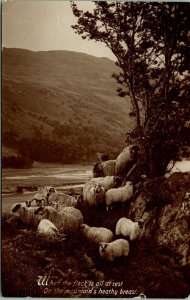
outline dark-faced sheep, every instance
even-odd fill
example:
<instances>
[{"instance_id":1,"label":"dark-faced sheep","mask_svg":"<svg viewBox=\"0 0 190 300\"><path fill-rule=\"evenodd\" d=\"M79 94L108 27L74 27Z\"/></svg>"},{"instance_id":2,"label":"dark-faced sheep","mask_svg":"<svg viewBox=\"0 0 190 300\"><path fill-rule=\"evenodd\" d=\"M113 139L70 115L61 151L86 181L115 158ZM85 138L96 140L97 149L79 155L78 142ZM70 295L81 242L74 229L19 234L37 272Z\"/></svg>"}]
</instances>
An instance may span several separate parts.
<instances>
[{"instance_id":1,"label":"dark-faced sheep","mask_svg":"<svg viewBox=\"0 0 190 300\"><path fill-rule=\"evenodd\" d=\"M131 146L126 147L119 155L116 160L115 169L115 174L119 176L126 176L128 172L132 167L135 163L137 163L139 156L139 147L135 145L131 145Z\"/></svg>"},{"instance_id":2,"label":"dark-faced sheep","mask_svg":"<svg viewBox=\"0 0 190 300\"><path fill-rule=\"evenodd\" d=\"M103 161L99 163L96 163L93 168L93 176L94 178L98 177L113 176L115 175L115 170L116 160L109 160L107 161Z\"/></svg>"},{"instance_id":3,"label":"dark-faced sheep","mask_svg":"<svg viewBox=\"0 0 190 300\"><path fill-rule=\"evenodd\" d=\"M36 228L38 225L40 221L40 219L39 217L35 215L36 207L27 207L22 203L16 203L12 208L12 213L17 216L19 217L19 218L23 223L24 224L29 226L33 228Z\"/></svg>"}]
</instances>

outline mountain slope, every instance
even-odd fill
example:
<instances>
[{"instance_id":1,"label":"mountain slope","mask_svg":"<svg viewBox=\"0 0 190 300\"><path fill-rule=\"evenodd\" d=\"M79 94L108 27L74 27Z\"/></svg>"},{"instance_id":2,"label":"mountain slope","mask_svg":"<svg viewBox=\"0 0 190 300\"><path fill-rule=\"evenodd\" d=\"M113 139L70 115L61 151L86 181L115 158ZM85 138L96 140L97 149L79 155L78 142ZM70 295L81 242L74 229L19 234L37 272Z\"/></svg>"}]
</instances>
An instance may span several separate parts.
<instances>
[{"instance_id":1,"label":"mountain slope","mask_svg":"<svg viewBox=\"0 0 190 300\"><path fill-rule=\"evenodd\" d=\"M96 152L107 152L120 150L124 145L124 135L125 131L132 127L132 122L128 115L129 107L129 103L120 98L116 94L116 83L111 77L112 73L117 71L114 62L106 58L99 58L81 53L66 51L33 52L21 49L12 49L4 48L2 55L3 99L3 115L2 119L3 129L3 145L19 148L20 153L24 151L19 142L24 139L34 139L40 137L60 144L60 151L63 146L76 151L82 152L79 158L87 160L93 158L88 156L92 155ZM87 150L80 150L83 148L90 148ZM84 154L85 151L89 153Z\"/></svg>"}]
</instances>

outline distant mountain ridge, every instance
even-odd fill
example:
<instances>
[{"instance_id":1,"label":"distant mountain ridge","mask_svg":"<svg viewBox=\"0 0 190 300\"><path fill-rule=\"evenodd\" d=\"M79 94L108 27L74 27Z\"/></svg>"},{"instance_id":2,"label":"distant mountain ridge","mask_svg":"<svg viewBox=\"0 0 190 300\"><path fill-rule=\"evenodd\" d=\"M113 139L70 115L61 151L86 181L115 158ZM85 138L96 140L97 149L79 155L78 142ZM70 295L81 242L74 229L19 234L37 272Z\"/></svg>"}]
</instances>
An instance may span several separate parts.
<instances>
[{"instance_id":1,"label":"distant mountain ridge","mask_svg":"<svg viewBox=\"0 0 190 300\"><path fill-rule=\"evenodd\" d=\"M31 144L40 147L39 151L49 151L48 147L53 148L55 144L59 144L60 152L56 159L61 158L61 148L65 150L63 161L68 160L65 154L69 151L74 156L77 150L79 153L77 160L89 160L94 159L95 152L117 152L124 146L125 132L132 127L133 123L128 114L130 104L116 95L116 84L114 80L111 76L117 69L113 61L107 58L100 58L82 53L66 51L45 51L35 52L23 49L9 48L3 48L2 57L2 113L3 111L2 122L3 145L16 149L23 154L27 154L36 160L43 160L43 153L38 157L33 153L31 153ZM45 141L51 141L51 145L42 150L43 146L38 140L38 139ZM45 159L54 160L53 156ZM21 141L24 142L21 148Z\"/></svg>"}]
</instances>

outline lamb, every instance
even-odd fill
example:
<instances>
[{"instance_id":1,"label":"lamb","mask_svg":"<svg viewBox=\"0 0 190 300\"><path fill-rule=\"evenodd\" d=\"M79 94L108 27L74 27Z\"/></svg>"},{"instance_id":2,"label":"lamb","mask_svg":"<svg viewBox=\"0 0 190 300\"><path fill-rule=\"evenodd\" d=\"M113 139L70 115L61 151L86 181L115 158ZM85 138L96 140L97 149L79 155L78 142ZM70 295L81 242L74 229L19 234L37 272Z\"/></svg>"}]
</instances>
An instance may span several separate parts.
<instances>
[{"instance_id":1,"label":"lamb","mask_svg":"<svg viewBox=\"0 0 190 300\"><path fill-rule=\"evenodd\" d=\"M110 243L102 242L100 243L99 250L100 256L104 259L112 262L115 258L123 256L128 256L129 252L129 244L127 240L122 239L118 239Z\"/></svg>"},{"instance_id":2,"label":"lamb","mask_svg":"<svg viewBox=\"0 0 190 300\"><path fill-rule=\"evenodd\" d=\"M37 227L40 221L39 217L35 215L36 207L27 207L22 203L16 203L12 208L12 212L13 214L18 216L21 221L25 224L31 226L29 227L35 228Z\"/></svg>"},{"instance_id":3,"label":"lamb","mask_svg":"<svg viewBox=\"0 0 190 300\"><path fill-rule=\"evenodd\" d=\"M93 176L94 178L97 177L114 176L115 174L115 168L116 160L106 160L108 161L103 161L99 163L96 163L93 168Z\"/></svg>"},{"instance_id":4,"label":"lamb","mask_svg":"<svg viewBox=\"0 0 190 300\"><path fill-rule=\"evenodd\" d=\"M142 237L144 233L145 229L145 224L143 220L139 220L138 222L134 222L131 220L124 217L119 219L116 225L116 232L115 230L116 235L122 235L125 237L129 237L131 241L136 240L140 240Z\"/></svg>"},{"instance_id":5,"label":"lamb","mask_svg":"<svg viewBox=\"0 0 190 300\"><path fill-rule=\"evenodd\" d=\"M80 224L80 229L83 237L89 241L89 242L93 243L98 244L102 242L111 242L113 239L113 235L112 231L106 228L102 227L91 227L86 224L82 224L81 226Z\"/></svg>"},{"instance_id":6,"label":"lamb","mask_svg":"<svg viewBox=\"0 0 190 300\"><path fill-rule=\"evenodd\" d=\"M124 187L114 188L108 190L105 194L105 201L107 206L107 210L108 210L110 206L114 203L123 202L127 201L131 199L133 195L133 185L131 181L127 181Z\"/></svg>"},{"instance_id":7,"label":"lamb","mask_svg":"<svg viewBox=\"0 0 190 300\"><path fill-rule=\"evenodd\" d=\"M126 147L119 155L116 160L115 169L115 174L119 176L123 176L127 175L127 174L130 169L138 160L139 155L138 152L140 150L138 146L134 145L131 145L131 146Z\"/></svg>"},{"instance_id":8,"label":"lamb","mask_svg":"<svg viewBox=\"0 0 190 300\"><path fill-rule=\"evenodd\" d=\"M41 219L47 219L51 221L57 227L60 232L63 232L70 235L75 234L79 231L79 227L83 222L83 218L82 213L78 209L71 207L64 207L59 210L56 209L51 206L46 206L48 207L41 207L36 210L35 213L41 217Z\"/></svg>"}]
</instances>

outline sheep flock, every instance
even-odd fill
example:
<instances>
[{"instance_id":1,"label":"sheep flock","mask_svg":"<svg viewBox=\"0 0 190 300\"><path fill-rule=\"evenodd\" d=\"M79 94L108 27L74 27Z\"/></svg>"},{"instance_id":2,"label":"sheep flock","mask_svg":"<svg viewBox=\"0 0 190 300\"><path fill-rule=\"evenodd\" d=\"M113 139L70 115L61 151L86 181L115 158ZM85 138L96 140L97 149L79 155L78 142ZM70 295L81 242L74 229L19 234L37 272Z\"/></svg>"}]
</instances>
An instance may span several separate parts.
<instances>
[{"instance_id":1,"label":"sheep flock","mask_svg":"<svg viewBox=\"0 0 190 300\"><path fill-rule=\"evenodd\" d=\"M117 206L122 206L126 203L132 203L134 192L134 186L132 181L127 180L127 175L138 160L138 155L139 148L134 145L130 145L123 150L115 160L106 160L95 164L92 171L94 177L85 183L80 195L69 195L58 191L52 186L39 187L37 192L31 200L21 203L15 203L11 209L11 213L17 216L23 223L36 231L36 235L46 239L60 239L65 242L69 238L80 236L82 242L84 241L97 247L99 254L102 259L113 261L115 257L128 256L129 252L129 242L133 240L138 240L142 238L145 230L145 225L143 221L134 222L125 216L117 220L115 227L115 232L109 228L104 227L103 223L99 227L86 224L80 207L88 207L89 210L95 207L99 210L105 210L109 216L109 210L117 210ZM93 217L98 219L98 216Z\"/></svg>"}]
</instances>

